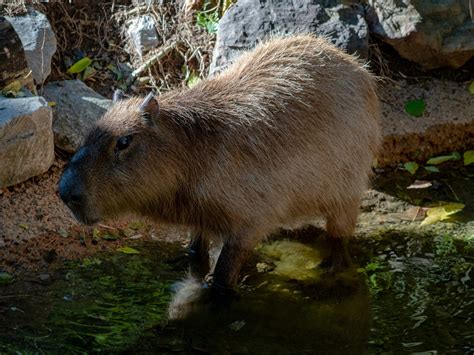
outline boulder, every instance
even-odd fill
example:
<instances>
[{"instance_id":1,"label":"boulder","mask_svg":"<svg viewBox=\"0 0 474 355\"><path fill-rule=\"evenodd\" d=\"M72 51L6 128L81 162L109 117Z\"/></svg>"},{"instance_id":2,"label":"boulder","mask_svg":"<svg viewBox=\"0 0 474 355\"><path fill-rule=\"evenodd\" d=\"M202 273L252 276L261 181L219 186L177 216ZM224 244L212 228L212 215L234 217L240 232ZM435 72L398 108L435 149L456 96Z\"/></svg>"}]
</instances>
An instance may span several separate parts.
<instances>
[{"instance_id":1,"label":"boulder","mask_svg":"<svg viewBox=\"0 0 474 355\"><path fill-rule=\"evenodd\" d=\"M382 127L384 139L378 162L378 166L395 166L399 163L413 160L423 162L431 157L456 150L460 152L473 148L474 140L474 105L470 104L474 98L468 89L468 85L445 80L427 79L423 82L411 83L401 81L394 83L388 82L381 86L380 91L383 107ZM405 104L410 100L423 99L426 105L426 109L422 117L414 117L405 112Z\"/></svg>"},{"instance_id":2,"label":"boulder","mask_svg":"<svg viewBox=\"0 0 474 355\"><path fill-rule=\"evenodd\" d=\"M17 81L22 86L33 89L34 85L32 76L29 75L30 71L26 59L22 43L14 29L11 25L5 18L0 16L0 46L3 50L0 51L0 90Z\"/></svg>"},{"instance_id":3,"label":"boulder","mask_svg":"<svg viewBox=\"0 0 474 355\"><path fill-rule=\"evenodd\" d=\"M368 56L368 26L363 16L363 11L359 6L349 7L336 0L303 0L299 1L287 0L240 0L228 9L219 23L216 44L213 55L210 72L212 74L229 64L233 57L237 56L239 51L251 48L258 42L273 34L314 33L326 36L337 45L350 53L356 53L363 58Z\"/></svg>"},{"instance_id":4,"label":"boulder","mask_svg":"<svg viewBox=\"0 0 474 355\"><path fill-rule=\"evenodd\" d=\"M448 66L458 68L468 61L474 54L474 22L471 17L470 0L441 0L437 1L393 0L369 0L369 7L367 18L371 31L396 49L401 56L419 64L426 68L431 69Z\"/></svg>"},{"instance_id":5,"label":"boulder","mask_svg":"<svg viewBox=\"0 0 474 355\"><path fill-rule=\"evenodd\" d=\"M54 161L54 149L52 125L52 111L45 100L41 97L37 97L20 98L12 99L0 97L0 188L16 184L47 171Z\"/></svg>"},{"instance_id":6,"label":"boulder","mask_svg":"<svg viewBox=\"0 0 474 355\"><path fill-rule=\"evenodd\" d=\"M98 120L106 111L110 106L112 102L94 91L81 81L77 80L64 80L66 81L54 82L45 85L43 93L44 97L49 101L55 103L53 107L54 116L53 121L54 141L56 146L68 152L75 152L82 145L87 134L94 122Z\"/></svg>"},{"instance_id":7,"label":"boulder","mask_svg":"<svg viewBox=\"0 0 474 355\"><path fill-rule=\"evenodd\" d=\"M55 35L48 20L45 15L35 10L29 10L27 14L13 17L9 16L5 17L12 26L22 42L28 65L32 72L32 76L37 84L42 84L49 75L51 71L51 61L57 47L57 43Z\"/></svg>"},{"instance_id":8,"label":"boulder","mask_svg":"<svg viewBox=\"0 0 474 355\"><path fill-rule=\"evenodd\" d=\"M152 49L157 47L159 43L158 35L155 26L155 21L151 16L147 15L144 15L133 18L130 22L127 30L127 34L133 48L140 57L146 52Z\"/></svg>"}]
</instances>

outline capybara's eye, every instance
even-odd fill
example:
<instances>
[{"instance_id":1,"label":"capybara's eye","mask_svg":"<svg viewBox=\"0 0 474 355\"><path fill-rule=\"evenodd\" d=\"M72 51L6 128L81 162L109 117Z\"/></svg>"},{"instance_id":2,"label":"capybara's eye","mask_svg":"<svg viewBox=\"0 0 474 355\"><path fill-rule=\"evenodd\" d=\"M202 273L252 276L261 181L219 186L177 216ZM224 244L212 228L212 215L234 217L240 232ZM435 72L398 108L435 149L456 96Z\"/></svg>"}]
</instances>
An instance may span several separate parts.
<instances>
[{"instance_id":1,"label":"capybara's eye","mask_svg":"<svg viewBox=\"0 0 474 355\"><path fill-rule=\"evenodd\" d=\"M127 136L123 136L117 139L116 146L115 150L118 151L126 149L129 145L132 139L132 136L130 135Z\"/></svg>"}]
</instances>

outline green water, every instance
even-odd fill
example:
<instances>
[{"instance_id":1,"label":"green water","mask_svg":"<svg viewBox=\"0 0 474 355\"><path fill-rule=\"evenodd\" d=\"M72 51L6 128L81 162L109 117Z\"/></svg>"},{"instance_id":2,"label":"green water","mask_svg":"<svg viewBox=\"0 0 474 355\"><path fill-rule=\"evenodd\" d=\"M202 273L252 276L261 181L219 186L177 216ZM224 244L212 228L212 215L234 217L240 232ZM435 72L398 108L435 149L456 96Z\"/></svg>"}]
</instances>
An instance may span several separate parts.
<instances>
[{"instance_id":1,"label":"green water","mask_svg":"<svg viewBox=\"0 0 474 355\"><path fill-rule=\"evenodd\" d=\"M234 354L369 353L418 353L436 350L440 353L469 353L474 351L474 297L473 272L474 244L469 241L455 240L448 235L436 235L389 231L370 239L358 239L351 246L355 264L354 268L338 276L324 274L316 267L325 248L319 241L320 230L312 228L290 235L280 236L258 248L243 272L245 279L239 288L239 296L224 304L199 304L185 319L172 321L167 320L167 307L173 295L173 284L187 275L188 265L184 250L176 244L154 243L136 246L140 254L104 254L69 265L52 276L53 282L42 283L26 279L0 287L0 352L29 354L54 353L230 353Z\"/></svg>"}]
</instances>

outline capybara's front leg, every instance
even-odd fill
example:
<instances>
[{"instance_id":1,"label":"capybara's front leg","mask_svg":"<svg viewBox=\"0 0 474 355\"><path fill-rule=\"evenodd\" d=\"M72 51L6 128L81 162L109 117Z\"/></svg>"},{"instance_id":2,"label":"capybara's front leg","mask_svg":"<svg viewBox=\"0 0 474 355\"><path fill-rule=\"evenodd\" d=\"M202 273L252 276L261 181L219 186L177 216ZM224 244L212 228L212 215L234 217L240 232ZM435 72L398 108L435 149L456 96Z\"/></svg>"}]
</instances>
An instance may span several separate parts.
<instances>
[{"instance_id":1,"label":"capybara's front leg","mask_svg":"<svg viewBox=\"0 0 474 355\"><path fill-rule=\"evenodd\" d=\"M234 236L228 239L224 244L216 264L213 275L212 288L219 293L226 293L232 290L236 287L240 270L242 265L249 256L255 244L255 243L244 238L239 239Z\"/></svg>"},{"instance_id":2,"label":"capybara's front leg","mask_svg":"<svg viewBox=\"0 0 474 355\"><path fill-rule=\"evenodd\" d=\"M354 199L352 203L346 205L344 209L333 215L327 217L327 223L328 241L330 250L330 254L323 262L321 266L333 272L345 271L351 264L351 258L348 249L348 241L354 233L357 219L358 209L358 199Z\"/></svg>"},{"instance_id":3,"label":"capybara's front leg","mask_svg":"<svg viewBox=\"0 0 474 355\"><path fill-rule=\"evenodd\" d=\"M202 275L204 275L208 273L210 269L209 250L209 240L206 236L202 231L198 231L193 233L188 249L191 257L199 266L199 270Z\"/></svg>"},{"instance_id":4,"label":"capybara's front leg","mask_svg":"<svg viewBox=\"0 0 474 355\"><path fill-rule=\"evenodd\" d=\"M333 273L341 272L351 266L351 258L348 249L347 245L348 239L347 237L334 237L330 236L327 240L329 247L329 255L321 262L321 267Z\"/></svg>"}]
</instances>

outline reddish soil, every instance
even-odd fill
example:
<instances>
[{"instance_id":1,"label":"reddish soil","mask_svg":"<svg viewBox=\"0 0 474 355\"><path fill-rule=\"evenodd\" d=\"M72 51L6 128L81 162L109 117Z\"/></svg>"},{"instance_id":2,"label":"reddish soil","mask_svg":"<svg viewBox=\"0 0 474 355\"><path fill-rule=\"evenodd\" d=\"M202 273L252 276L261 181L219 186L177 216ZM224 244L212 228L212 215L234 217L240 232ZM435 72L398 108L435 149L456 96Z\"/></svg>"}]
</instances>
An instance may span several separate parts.
<instances>
[{"instance_id":1,"label":"reddish soil","mask_svg":"<svg viewBox=\"0 0 474 355\"><path fill-rule=\"evenodd\" d=\"M57 185L65 160L57 158L52 168L45 174L38 176L18 185L0 190L0 271L12 272L17 274L26 271L46 270L60 266L64 260L80 259L98 252L117 249L119 246L136 241L157 239L167 241L174 241L179 240L186 244L186 231L179 231L175 228L154 225L148 222L131 219L103 224L93 227L86 227L79 224L74 219L69 211L59 198L57 191Z\"/></svg>"}]
</instances>

